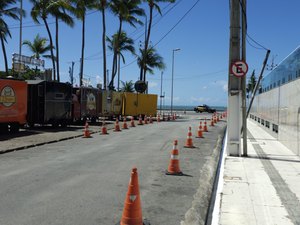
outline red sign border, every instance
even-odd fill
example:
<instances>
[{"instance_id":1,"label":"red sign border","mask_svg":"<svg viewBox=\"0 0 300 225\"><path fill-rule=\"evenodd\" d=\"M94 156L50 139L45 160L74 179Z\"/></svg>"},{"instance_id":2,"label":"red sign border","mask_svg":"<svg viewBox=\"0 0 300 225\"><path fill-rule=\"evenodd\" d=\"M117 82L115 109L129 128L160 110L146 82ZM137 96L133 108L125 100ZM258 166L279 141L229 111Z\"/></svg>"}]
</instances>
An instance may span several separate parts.
<instances>
[{"instance_id":1,"label":"red sign border","mask_svg":"<svg viewBox=\"0 0 300 225\"><path fill-rule=\"evenodd\" d=\"M248 65L245 61L241 60L237 61L236 61L231 64L231 66L230 70L231 74L232 74L237 77L242 77L246 75L248 71ZM238 63L242 63L245 64L246 68L246 69L245 73L244 71L242 75L238 75L233 72L233 66Z\"/></svg>"}]
</instances>

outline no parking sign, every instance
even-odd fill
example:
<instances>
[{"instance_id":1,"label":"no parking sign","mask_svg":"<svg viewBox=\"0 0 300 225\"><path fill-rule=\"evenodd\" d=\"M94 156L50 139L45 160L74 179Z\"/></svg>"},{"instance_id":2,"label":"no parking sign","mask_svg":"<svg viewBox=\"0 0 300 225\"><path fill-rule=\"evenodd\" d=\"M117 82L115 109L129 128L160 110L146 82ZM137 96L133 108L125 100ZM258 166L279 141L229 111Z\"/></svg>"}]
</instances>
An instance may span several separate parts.
<instances>
[{"instance_id":1,"label":"no parking sign","mask_svg":"<svg viewBox=\"0 0 300 225\"><path fill-rule=\"evenodd\" d=\"M242 61L235 61L237 62L233 62L231 66L231 73L237 77L241 77L245 76L248 70L248 66L246 62Z\"/></svg>"}]
</instances>

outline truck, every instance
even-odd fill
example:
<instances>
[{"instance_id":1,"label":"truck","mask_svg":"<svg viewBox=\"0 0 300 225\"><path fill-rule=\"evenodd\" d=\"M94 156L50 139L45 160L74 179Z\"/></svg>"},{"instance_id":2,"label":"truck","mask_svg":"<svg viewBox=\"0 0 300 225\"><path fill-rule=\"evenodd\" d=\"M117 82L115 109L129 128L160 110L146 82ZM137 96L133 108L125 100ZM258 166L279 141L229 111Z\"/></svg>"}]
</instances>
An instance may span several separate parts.
<instances>
[{"instance_id":1,"label":"truck","mask_svg":"<svg viewBox=\"0 0 300 225\"><path fill-rule=\"evenodd\" d=\"M216 109L212 108L207 105L203 104L205 105L201 105L194 108L194 111L197 113L207 112L210 113L215 113L216 111Z\"/></svg>"}]
</instances>

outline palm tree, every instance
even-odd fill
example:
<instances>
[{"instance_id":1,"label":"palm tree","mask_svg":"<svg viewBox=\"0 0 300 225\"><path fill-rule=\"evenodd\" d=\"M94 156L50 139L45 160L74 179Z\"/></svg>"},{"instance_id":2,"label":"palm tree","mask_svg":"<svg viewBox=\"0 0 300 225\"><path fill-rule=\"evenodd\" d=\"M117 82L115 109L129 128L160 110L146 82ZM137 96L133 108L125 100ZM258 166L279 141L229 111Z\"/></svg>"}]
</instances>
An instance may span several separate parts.
<instances>
[{"instance_id":1,"label":"palm tree","mask_svg":"<svg viewBox=\"0 0 300 225\"><path fill-rule=\"evenodd\" d=\"M122 28L123 22L126 22L135 27L135 24L139 24L142 25L143 23L136 17L134 16L142 16L145 14L143 9L138 6L141 4L141 0L129 0L125 1L121 0L112 0L110 7L111 11L119 18L119 24L118 37L117 37L115 45L118 46L120 38L122 32ZM118 53L114 50L113 57L112 71L111 76L112 78L109 84L109 88L112 89L113 87L113 81L115 76L117 72L117 59ZM117 49L119 48L115 48L115 50Z\"/></svg>"},{"instance_id":2,"label":"palm tree","mask_svg":"<svg viewBox=\"0 0 300 225\"><path fill-rule=\"evenodd\" d=\"M103 87L106 91L106 82L107 84L106 75L107 66L106 59L106 20L105 13L107 8L109 7L110 3L108 0L98 0L100 1L96 3L96 8L101 11L102 17L102 40L103 58L103 83L104 83Z\"/></svg>"},{"instance_id":3,"label":"palm tree","mask_svg":"<svg viewBox=\"0 0 300 225\"><path fill-rule=\"evenodd\" d=\"M158 3L161 2L168 2L173 3L176 1L174 0L143 0L143 1L148 3L149 9L149 21L148 28L146 36L145 44L144 49L145 53L147 50L149 45L151 29L152 25L153 17L153 9L156 9L161 16L161 11L159 6ZM142 80L146 75L145 76L144 66L141 66L140 71L140 80Z\"/></svg>"},{"instance_id":4,"label":"palm tree","mask_svg":"<svg viewBox=\"0 0 300 225\"><path fill-rule=\"evenodd\" d=\"M128 81L130 82L126 81L127 82L121 81L122 85L121 91L124 92L133 92L135 91L134 86L134 84L132 80Z\"/></svg>"},{"instance_id":5,"label":"palm tree","mask_svg":"<svg viewBox=\"0 0 300 225\"><path fill-rule=\"evenodd\" d=\"M40 56L47 58L51 58L51 56L49 55L45 55L51 48L51 46L49 45L47 45L47 39L45 38L40 37L38 33L32 42L28 40L24 40L23 43L23 45L27 45L29 49L33 54L32 57L36 59L40 59L42 57ZM36 68L35 73L37 73L37 65Z\"/></svg>"},{"instance_id":6,"label":"palm tree","mask_svg":"<svg viewBox=\"0 0 300 225\"><path fill-rule=\"evenodd\" d=\"M11 7L11 5L16 4L16 0L1 0L0 3L0 37L2 48L4 58L6 75L8 76L8 64L6 50L5 46L5 42L7 42L7 36L11 37L11 34L8 26L4 19L5 17L9 17L16 20L19 20L20 13L21 13L25 14L17 7Z\"/></svg>"},{"instance_id":7,"label":"palm tree","mask_svg":"<svg viewBox=\"0 0 300 225\"><path fill-rule=\"evenodd\" d=\"M140 55L138 58L137 62L139 67L144 67L143 69L145 73L144 73L145 75L147 71L148 72L151 74L155 74L154 73L153 69L156 68L162 70L164 70L166 67L165 63L163 62L163 58L157 53L155 48L152 46L145 51L145 50L140 48ZM143 77L144 82L146 78L147 77Z\"/></svg>"},{"instance_id":8,"label":"palm tree","mask_svg":"<svg viewBox=\"0 0 300 225\"><path fill-rule=\"evenodd\" d=\"M29 49L33 54L32 57L36 59L40 59L42 57L40 56L47 58L52 57L48 55L44 55L51 49L51 46L48 44L47 46L47 39L39 36L39 34L37 34L33 41L34 42L28 41L30 40L25 40L23 41L23 45L27 45Z\"/></svg>"},{"instance_id":9,"label":"palm tree","mask_svg":"<svg viewBox=\"0 0 300 225\"><path fill-rule=\"evenodd\" d=\"M76 10L74 12L77 18L81 20L82 22L82 43L81 50L80 69L80 80L79 82L81 87L82 85L83 73L84 63L84 59L85 41L85 28L86 12L90 9L95 8L95 5L96 1L94 0L72 0L72 2L74 2Z\"/></svg>"},{"instance_id":10,"label":"palm tree","mask_svg":"<svg viewBox=\"0 0 300 225\"><path fill-rule=\"evenodd\" d=\"M66 10L70 11L74 11L74 10L71 5L65 2L65 0L56 0L56 1L49 4L48 9L49 13L53 16L55 17L56 31L56 41L55 39L56 45L56 61L57 77L57 81L60 82L60 75L59 52L59 20L63 21L66 24L71 27L75 26L74 25L74 21L73 18L69 15L67 14Z\"/></svg>"},{"instance_id":11,"label":"palm tree","mask_svg":"<svg viewBox=\"0 0 300 225\"><path fill-rule=\"evenodd\" d=\"M35 22L39 24L39 18L41 18L46 28L48 35L50 43L51 48L50 48L52 64L53 68L53 80L56 80L56 71L55 58L53 50L54 48L52 36L47 19L50 13L49 6L51 6L52 3L47 0L29 0L33 3L33 7L31 11L31 16Z\"/></svg>"},{"instance_id":12,"label":"palm tree","mask_svg":"<svg viewBox=\"0 0 300 225\"><path fill-rule=\"evenodd\" d=\"M253 92L257 82L255 75L255 71L254 69L248 81L246 89L248 96L250 91L252 94Z\"/></svg>"},{"instance_id":13,"label":"palm tree","mask_svg":"<svg viewBox=\"0 0 300 225\"><path fill-rule=\"evenodd\" d=\"M119 58L119 60L118 67L116 63L116 71L120 69L120 59L121 57L124 64L125 62L125 58L122 52L129 52L135 55L134 41L130 38L127 35L123 30L119 36L119 32L115 33L112 37L111 39L107 37L108 44L108 48L115 53ZM113 82L115 77L112 77L111 82L109 86L113 89ZM119 78L118 80L118 88L119 86Z\"/></svg>"}]
</instances>

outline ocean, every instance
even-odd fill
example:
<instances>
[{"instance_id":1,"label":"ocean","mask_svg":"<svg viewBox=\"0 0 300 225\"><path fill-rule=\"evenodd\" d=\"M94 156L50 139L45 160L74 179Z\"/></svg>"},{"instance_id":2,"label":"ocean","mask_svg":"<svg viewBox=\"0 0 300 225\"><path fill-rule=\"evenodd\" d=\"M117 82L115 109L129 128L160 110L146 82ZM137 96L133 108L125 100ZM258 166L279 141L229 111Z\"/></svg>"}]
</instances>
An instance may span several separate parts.
<instances>
[{"instance_id":1,"label":"ocean","mask_svg":"<svg viewBox=\"0 0 300 225\"><path fill-rule=\"evenodd\" d=\"M173 110L178 111L194 111L194 108L197 106L183 106L175 105L174 107L173 105ZM209 106L212 108L216 109L216 111L226 111L227 109L227 107L223 106ZM170 110L170 106L168 105L166 106L162 106L162 110ZM160 108L159 104L157 107L158 111Z\"/></svg>"}]
</instances>

